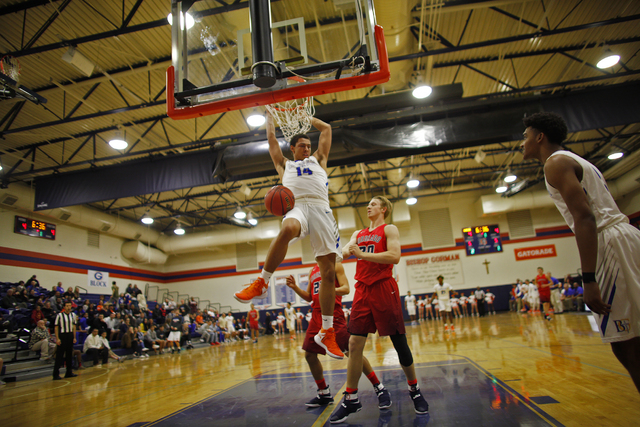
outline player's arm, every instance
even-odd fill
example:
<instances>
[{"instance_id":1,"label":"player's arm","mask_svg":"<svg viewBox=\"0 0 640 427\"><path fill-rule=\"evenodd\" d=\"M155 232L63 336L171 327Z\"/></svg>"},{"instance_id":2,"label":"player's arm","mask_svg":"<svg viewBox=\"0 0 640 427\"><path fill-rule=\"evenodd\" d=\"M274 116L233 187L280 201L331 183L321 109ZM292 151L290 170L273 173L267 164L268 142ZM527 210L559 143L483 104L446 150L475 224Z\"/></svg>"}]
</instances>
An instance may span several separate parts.
<instances>
[{"instance_id":1,"label":"player's arm","mask_svg":"<svg viewBox=\"0 0 640 427\"><path fill-rule=\"evenodd\" d=\"M354 245L357 247L356 243L357 237L359 230L356 230L352 235L352 236L349 242L344 246L342 250L343 254L343 258L346 259L351 256L351 253L349 248Z\"/></svg>"},{"instance_id":2,"label":"player's arm","mask_svg":"<svg viewBox=\"0 0 640 427\"><path fill-rule=\"evenodd\" d=\"M574 160L565 156L556 156L547 160L544 167L545 176L549 184L557 189L567 206L574 220L575 235L580 257L582 272L596 273L597 254L598 246L596 221L588 201L587 196L580 183L578 175L581 171L581 166ZM602 315L610 312L610 304L605 304L602 300L597 282L584 283L584 301L592 311Z\"/></svg>"},{"instance_id":3,"label":"player's arm","mask_svg":"<svg viewBox=\"0 0 640 427\"><path fill-rule=\"evenodd\" d=\"M327 168L327 163L332 141L332 130L330 125L317 118L313 117L311 123L316 129L320 131L320 135L319 140L318 147L316 151L313 155L318 161L321 166L325 169Z\"/></svg>"},{"instance_id":4,"label":"player's arm","mask_svg":"<svg viewBox=\"0 0 640 427\"><path fill-rule=\"evenodd\" d=\"M267 110L266 115L266 123L267 136L269 148L269 153L279 176L282 179L285 168L287 158L283 155L279 142L276 137L275 130L275 126L273 118L271 114Z\"/></svg>"},{"instance_id":5,"label":"player's arm","mask_svg":"<svg viewBox=\"0 0 640 427\"><path fill-rule=\"evenodd\" d=\"M311 293L309 287L306 291L300 288L297 284L294 277L291 275L286 278L286 285L290 288L303 299L308 302L311 302L312 298L311 297ZM311 286L311 282L310 281L309 286Z\"/></svg>"},{"instance_id":6,"label":"player's arm","mask_svg":"<svg viewBox=\"0 0 640 427\"><path fill-rule=\"evenodd\" d=\"M348 295L350 292L350 288L349 284L343 265L340 263L336 263L335 269L335 273L337 281L340 286L335 289L336 295L341 296Z\"/></svg>"},{"instance_id":7,"label":"player's arm","mask_svg":"<svg viewBox=\"0 0 640 427\"><path fill-rule=\"evenodd\" d=\"M354 243L348 245L349 252L358 258L363 260L383 264L396 264L400 261L401 252L398 229L395 225L389 224L384 229L387 242L387 251L376 253L362 252L360 248Z\"/></svg>"}]
</instances>

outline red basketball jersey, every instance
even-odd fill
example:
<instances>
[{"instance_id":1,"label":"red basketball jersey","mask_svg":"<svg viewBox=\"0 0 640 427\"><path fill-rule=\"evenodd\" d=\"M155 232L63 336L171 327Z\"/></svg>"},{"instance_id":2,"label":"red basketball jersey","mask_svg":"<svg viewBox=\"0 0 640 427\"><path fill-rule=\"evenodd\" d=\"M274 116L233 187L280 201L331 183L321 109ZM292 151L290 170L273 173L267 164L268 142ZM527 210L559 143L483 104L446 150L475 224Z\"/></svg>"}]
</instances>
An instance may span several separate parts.
<instances>
[{"instance_id":1,"label":"red basketball jersey","mask_svg":"<svg viewBox=\"0 0 640 427\"><path fill-rule=\"evenodd\" d=\"M393 264L382 264L358 259L357 262L355 279L359 282L367 285L371 285L383 279L389 278L393 278ZM387 224L382 224L371 231L367 227L358 233L356 242L362 252L375 253L379 253L387 251L387 247L386 236L384 231Z\"/></svg>"},{"instance_id":2,"label":"red basketball jersey","mask_svg":"<svg viewBox=\"0 0 640 427\"><path fill-rule=\"evenodd\" d=\"M250 322L257 322L259 317L259 315L258 311L254 309L255 310L250 310L248 313L248 315Z\"/></svg>"},{"instance_id":3,"label":"red basketball jersey","mask_svg":"<svg viewBox=\"0 0 640 427\"><path fill-rule=\"evenodd\" d=\"M321 276L320 271L318 266L316 264L311 271L309 279L311 283L311 287L312 301L311 305L313 309L313 315L317 314L321 315L320 305L319 300L319 292L321 280ZM341 305L342 296L336 294L335 301L334 316L340 316L344 317L344 314L342 310L342 303ZM335 282L335 287L337 288L340 286L336 277Z\"/></svg>"},{"instance_id":4,"label":"red basketball jersey","mask_svg":"<svg viewBox=\"0 0 640 427\"><path fill-rule=\"evenodd\" d=\"M535 280L541 297L549 297L550 295L550 287L543 287L542 285L550 284L550 282L547 278L546 275L542 274L543 275L537 275Z\"/></svg>"}]
</instances>

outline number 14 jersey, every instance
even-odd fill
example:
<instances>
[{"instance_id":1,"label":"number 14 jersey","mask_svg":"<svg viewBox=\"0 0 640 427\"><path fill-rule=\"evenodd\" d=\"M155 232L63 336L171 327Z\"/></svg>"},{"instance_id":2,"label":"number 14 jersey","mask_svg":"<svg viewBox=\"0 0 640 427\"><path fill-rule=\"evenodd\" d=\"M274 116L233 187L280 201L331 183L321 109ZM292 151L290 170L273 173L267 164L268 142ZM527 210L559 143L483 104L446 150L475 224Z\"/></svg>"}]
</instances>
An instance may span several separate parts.
<instances>
[{"instance_id":1,"label":"number 14 jersey","mask_svg":"<svg viewBox=\"0 0 640 427\"><path fill-rule=\"evenodd\" d=\"M287 159L282 179L282 184L293 192L295 198L309 197L322 200L329 206L328 191L328 180L326 171L320 165L313 155L303 160L293 161Z\"/></svg>"},{"instance_id":2,"label":"number 14 jersey","mask_svg":"<svg viewBox=\"0 0 640 427\"><path fill-rule=\"evenodd\" d=\"M393 277L393 264L382 264L358 259L356 267L355 279L360 283L371 285L383 279L389 278ZM382 224L374 229L365 228L358 233L356 242L362 252L371 253L379 253L387 251L387 245L385 231L386 224Z\"/></svg>"}]
</instances>

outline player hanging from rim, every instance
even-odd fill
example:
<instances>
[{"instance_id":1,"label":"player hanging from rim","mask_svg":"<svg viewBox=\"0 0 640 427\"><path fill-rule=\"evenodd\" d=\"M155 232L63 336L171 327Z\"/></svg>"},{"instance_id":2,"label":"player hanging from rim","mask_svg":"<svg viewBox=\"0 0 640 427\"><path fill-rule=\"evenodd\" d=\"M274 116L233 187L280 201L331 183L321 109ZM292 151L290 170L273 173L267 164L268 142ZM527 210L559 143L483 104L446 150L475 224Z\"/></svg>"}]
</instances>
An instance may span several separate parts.
<instances>
[{"instance_id":1,"label":"player hanging from rim","mask_svg":"<svg viewBox=\"0 0 640 427\"><path fill-rule=\"evenodd\" d=\"M309 283L306 291L298 287L293 276L287 278L287 286L294 290L302 299L311 303L312 314L302 347L305 351L305 357L318 388L316 397L305 404L309 407L316 407L328 405L334 401L331 391L324 378L322 365L317 354L326 354L326 351L315 342L314 337L321 327L321 314L319 310L319 289L321 281L321 275L318 265L315 265L309 275ZM342 264L337 262L335 270L335 291L336 295L334 309L334 325L337 343L348 357L349 335L345 318L342 309L342 296L349 294L350 288ZM378 379L368 360L363 357L363 367L362 371L372 384L378 397L379 409L385 409L391 406L391 402L389 393Z\"/></svg>"},{"instance_id":2,"label":"player hanging from rim","mask_svg":"<svg viewBox=\"0 0 640 427\"><path fill-rule=\"evenodd\" d=\"M349 353L346 388L344 400L330 418L331 423L344 422L350 414L360 411L362 407L357 395L359 378L363 368L363 353L368 334L378 332L380 336L389 336L398 355L400 364L406 376L410 393L416 414L428 414L428 405L418 387L412 353L407 343L402 309L397 282L393 277L393 265L399 262L401 253L398 229L395 225L385 223L385 218L390 215L392 206L388 199L376 195L370 202L367 208L367 215L370 221L370 227L355 231L350 241L343 250L343 256L354 255L357 259L355 292L349 326Z\"/></svg>"},{"instance_id":3,"label":"player hanging from rim","mask_svg":"<svg viewBox=\"0 0 640 427\"><path fill-rule=\"evenodd\" d=\"M283 154L275 133L275 127L272 116L267 112L267 134L269 146L269 153L283 185L291 190L295 198L295 207L284 216L280 232L270 245L261 276L243 290L235 293L235 298L240 302L249 303L252 299L266 294L271 276L286 256L289 244L309 235L316 259L322 274L322 281L319 292L319 301L322 313L322 327L314 339L333 358L342 359L344 355L336 343L333 325L333 307L335 296L335 264L343 259L338 228L329 205L327 165L328 157L331 146L331 126L316 118L311 118L311 124L320 131L318 149L311 155L311 142L308 136L304 134L295 135L291 138L290 145L294 160L290 161Z\"/></svg>"},{"instance_id":4,"label":"player hanging from rim","mask_svg":"<svg viewBox=\"0 0 640 427\"><path fill-rule=\"evenodd\" d=\"M629 224L628 216L622 214L611 195L601 172L592 164L574 153L565 150L562 145L568 133L567 125L561 117L553 113L544 112L531 115L523 120L525 125L524 140L521 145L524 159L536 159L543 164L546 186L554 203L575 235L581 262L584 291L584 301L594 313L603 342L610 343L615 356L628 371L636 387L640 392L640 264L637 257L640 252L640 231Z\"/></svg>"}]
</instances>

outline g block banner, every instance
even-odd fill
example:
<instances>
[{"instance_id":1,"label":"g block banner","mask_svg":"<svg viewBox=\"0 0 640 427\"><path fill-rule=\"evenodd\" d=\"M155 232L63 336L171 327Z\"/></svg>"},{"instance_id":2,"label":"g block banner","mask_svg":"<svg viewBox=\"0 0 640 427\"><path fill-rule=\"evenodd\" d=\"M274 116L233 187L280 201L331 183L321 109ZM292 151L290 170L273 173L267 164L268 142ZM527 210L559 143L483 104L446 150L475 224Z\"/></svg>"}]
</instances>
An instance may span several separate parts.
<instances>
[{"instance_id":1,"label":"g block banner","mask_svg":"<svg viewBox=\"0 0 640 427\"><path fill-rule=\"evenodd\" d=\"M109 272L104 272L92 270L88 270L88 293L97 294L111 295L112 293L111 288L109 282Z\"/></svg>"},{"instance_id":2,"label":"g block banner","mask_svg":"<svg viewBox=\"0 0 640 427\"><path fill-rule=\"evenodd\" d=\"M531 247L526 248L514 249L515 257L516 261L520 261L540 258L553 257L557 256L555 244L541 246Z\"/></svg>"}]
</instances>

